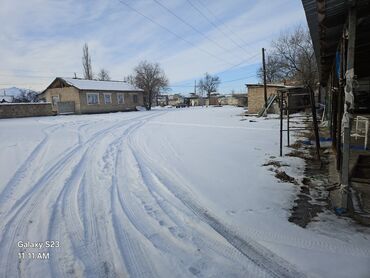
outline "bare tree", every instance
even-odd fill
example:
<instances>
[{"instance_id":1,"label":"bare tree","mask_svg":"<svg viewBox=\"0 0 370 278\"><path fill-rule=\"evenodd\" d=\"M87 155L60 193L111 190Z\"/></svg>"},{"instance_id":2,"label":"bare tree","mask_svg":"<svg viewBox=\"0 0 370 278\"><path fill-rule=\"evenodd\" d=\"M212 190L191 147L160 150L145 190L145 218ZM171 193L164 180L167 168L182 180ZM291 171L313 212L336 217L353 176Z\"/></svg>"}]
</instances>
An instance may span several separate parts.
<instances>
[{"instance_id":1,"label":"bare tree","mask_svg":"<svg viewBox=\"0 0 370 278\"><path fill-rule=\"evenodd\" d=\"M295 30L280 35L278 39L272 42L272 50L269 56L270 57L266 66L266 75L268 82L273 82L285 80L291 80L296 81L302 84L307 84L314 86L318 77L318 73L312 41L308 29L298 26ZM261 73L261 68L257 74L262 77Z\"/></svg>"},{"instance_id":2,"label":"bare tree","mask_svg":"<svg viewBox=\"0 0 370 278\"><path fill-rule=\"evenodd\" d=\"M144 104L147 110L151 109L153 102L156 99L160 92L166 89L168 85L168 80L164 72L160 67L158 63L152 63L145 61L141 61L137 67L135 67L133 75L130 75L124 78L128 82L145 91L146 96L144 99Z\"/></svg>"},{"instance_id":3,"label":"bare tree","mask_svg":"<svg viewBox=\"0 0 370 278\"><path fill-rule=\"evenodd\" d=\"M266 82L269 83L277 83L282 82L285 78L281 70L280 60L275 56L268 56L266 66ZM262 65L258 70L257 75L263 84L263 70Z\"/></svg>"},{"instance_id":4,"label":"bare tree","mask_svg":"<svg viewBox=\"0 0 370 278\"><path fill-rule=\"evenodd\" d=\"M210 97L211 93L216 92L218 87L220 83L221 82L219 77L217 76L211 76L210 74L206 73L205 72L205 77L200 80L199 81L198 86L201 94L207 93L208 100Z\"/></svg>"},{"instance_id":5,"label":"bare tree","mask_svg":"<svg viewBox=\"0 0 370 278\"><path fill-rule=\"evenodd\" d=\"M123 78L124 82L126 82L135 86L136 86L135 81L135 76L133 75L128 75Z\"/></svg>"},{"instance_id":6,"label":"bare tree","mask_svg":"<svg viewBox=\"0 0 370 278\"><path fill-rule=\"evenodd\" d=\"M99 79L97 80L104 81L110 81L111 79L109 75L109 72L103 68L99 71L97 78Z\"/></svg>"},{"instance_id":7,"label":"bare tree","mask_svg":"<svg viewBox=\"0 0 370 278\"><path fill-rule=\"evenodd\" d=\"M83 47L83 54L82 61L84 72L84 78L90 80L94 79L93 78L93 75L91 63L91 55L90 57L88 46L86 42Z\"/></svg>"},{"instance_id":8,"label":"bare tree","mask_svg":"<svg viewBox=\"0 0 370 278\"><path fill-rule=\"evenodd\" d=\"M14 97L13 102L20 103L37 102L39 101L38 97L38 93L32 90L22 89L20 89L21 93L18 96Z\"/></svg>"}]
</instances>

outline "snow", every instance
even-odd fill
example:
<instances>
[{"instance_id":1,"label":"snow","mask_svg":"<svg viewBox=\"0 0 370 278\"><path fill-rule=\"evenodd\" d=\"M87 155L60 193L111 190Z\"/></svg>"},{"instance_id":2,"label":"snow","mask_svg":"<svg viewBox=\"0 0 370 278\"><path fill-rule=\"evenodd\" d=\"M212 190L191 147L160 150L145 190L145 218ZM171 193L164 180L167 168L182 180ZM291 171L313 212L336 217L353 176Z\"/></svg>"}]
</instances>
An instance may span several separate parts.
<instances>
[{"instance_id":1,"label":"snow","mask_svg":"<svg viewBox=\"0 0 370 278\"><path fill-rule=\"evenodd\" d=\"M349 220L339 219L328 211L321 214L306 230L287 221L292 204L299 189L296 185L278 182L268 167L261 167L273 156L278 156L279 120L272 118L253 118L254 122L241 119L242 108L230 107L197 107L180 109L170 108L135 112L0 120L0 175L0 277L10 273L12 277L68 276L73 277L217 277L368 277L370 272L370 229L358 226ZM18 259L19 248L16 243L21 240L27 242L60 241L60 248L43 248L41 252L50 252L50 260ZM280 160L288 165L283 169L298 178L303 177L304 161L298 158L287 157ZM29 248L25 252L40 252Z\"/></svg>"},{"instance_id":2,"label":"snow","mask_svg":"<svg viewBox=\"0 0 370 278\"><path fill-rule=\"evenodd\" d=\"M66 78L60 78L64 80L69 84L81 90L94 90L115 91L142 91L142 90L135 87L126 82L120 81L108 81L86 80L82 79Z\"/></svg>"}]
</instances>

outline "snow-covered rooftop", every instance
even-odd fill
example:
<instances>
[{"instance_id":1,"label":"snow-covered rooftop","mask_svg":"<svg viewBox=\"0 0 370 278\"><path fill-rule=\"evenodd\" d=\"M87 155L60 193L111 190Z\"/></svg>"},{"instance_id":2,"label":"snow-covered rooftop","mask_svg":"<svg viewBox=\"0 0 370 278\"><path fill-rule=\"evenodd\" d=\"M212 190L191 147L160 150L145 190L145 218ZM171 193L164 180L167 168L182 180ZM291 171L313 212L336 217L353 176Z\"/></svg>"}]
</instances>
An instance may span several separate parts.
<instances>
[{"instance_id":1,"label":"snow-covered rooftop","mask_svg":"<svg viewBox=\"0 0 370 278\"><path fill-rule=\"evenodd\" d=\"M87 80L83 79L65 78L60 78L70 85L75 87L81 90L93 90L114 91L144 91L140 89L135 87L128 83L123 81L107 81Z\"/></svg>"},{"instance_id":2,"label":"snow-covered rooftop","mask_svg":"<svg viewBox=\"0 0 370 278\"><path fill-rule=\"evenodd\" d=\"M6 101L7 102L12 102L14 98L13 96L0 96L0 102Z\"/></svg>"}]
</instances>

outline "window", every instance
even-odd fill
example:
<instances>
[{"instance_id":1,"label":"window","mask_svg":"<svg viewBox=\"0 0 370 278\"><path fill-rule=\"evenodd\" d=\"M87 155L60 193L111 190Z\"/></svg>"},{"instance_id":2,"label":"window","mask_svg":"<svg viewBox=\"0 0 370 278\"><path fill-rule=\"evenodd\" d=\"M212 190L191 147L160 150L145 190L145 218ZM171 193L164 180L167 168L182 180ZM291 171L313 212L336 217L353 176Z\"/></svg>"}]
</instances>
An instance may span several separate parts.
<instances>
[{"instance_id":1,"label":"window","mask_svg":"<svg viewBox=\"0 0 370 278\"><path fill-rule=\"evenodd\" d=\"M135 93L135 95L133 95L133 103L138 103L138 97Z\"/></svg>"},{"instance_id":2,"label":"window","mask_svg":"<svg viewBox=\"0 0 370 278\"><path fill-rule=\"evenodd\" d=\"M104 93L104 103L107 104L111 104L112 102L111 93Z\"/></svg>"},{"instance_id":3,"label":"window","mask_svg":"<svg viewBox=\"0 0 370 278\"><path fill-rule=\"evenodd\" d=\"M98 104L99 104L99 94L97 93L87 93L87 104L91 105Z\"/></svg>"},{"instance_id":4,"label":"window","mask_svg":"<svg viewBox=\"0 0 370 278\"><path fill-rule=\"evenodd\" d=\"M56 106L57 104L58 101L59 103L59 96L52 96L52 106Z\"/></svg>"},{"instance_id":5,"label":"window","mask_svg":"<svg viewBox=\"0 0 370 278\"><path fill-rule=\"evenodd\" d=\"M122 93L118 93L117 96L117 103L119 104L123 104L124 102L124 94Z\"/></svg>"}]
</instances>

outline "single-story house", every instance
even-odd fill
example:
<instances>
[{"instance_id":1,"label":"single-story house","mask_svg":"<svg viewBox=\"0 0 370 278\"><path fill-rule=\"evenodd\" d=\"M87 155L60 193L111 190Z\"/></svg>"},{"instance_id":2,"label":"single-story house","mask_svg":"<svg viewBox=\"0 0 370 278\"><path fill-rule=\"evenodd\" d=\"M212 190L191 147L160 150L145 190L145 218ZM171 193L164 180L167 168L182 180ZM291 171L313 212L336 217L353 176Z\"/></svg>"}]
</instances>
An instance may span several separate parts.
<instances>
[{"instance_id":1,"label":"single-story house","mask_svg":"<svg viewBox=\"0 0 370 278\"><path fill-rule=\"evenodd\" d=\"M217 93L211 93L209 99L208 96L206 96L205 101L205 105L220 105L220 100L222 96L221 96Z\"/></svg>"},{"instance_id":2,"label":"single-story house","mask_svg":"<svg viewBox=\"0 0 370 278\"><path fill-rule=\"evenodd\" d=\"M161 107L169 105L169 99L168 95L159 95L159 97L158 95L156 99L157 105L158 106L163 106Z\"/></svg>"},{"instance_id":3,"label":"single-story house","mask_svg":"<svg viewBox=\"0 0 370 278\"><path fill-rule=\"evenodd\" d=\"M265 103L264 94L264 85L262 84L246 84L248 97L248 112L252 114L256 114L260 112L260 110L264 107ZM287 87L283 84L267 84L267 98L271 95L277 95L278 88L279 89L281 89Z\"/></svg>"},{"instance_id":4,"label":"single-story house","mask_svg":"<svg viewBox=\"0 0 370 278\"><path fill-rule=\"evenodd\" d=\"M52 103L52 109L55 113L62 114L76 113L77 114L113 112L136 110L136 106L143 106L144 102L144 91L135 87L124 81L103 81L68 78L57 77L43 92L39 94L39 99Z\"/></svg>"},{"instance_id":5,"label":"single-story house","mask_svg":"<svg viewBox=\"0 0 370 278\"><path fill-rule=\"evenodd\" d=\"M205 105L205 98L198 95L194 93L190 93L190 96L189 96L185 98L185 102L190 106L201 106Z\"/></svg>"},{"instance_id":6,"label":"single-story house","mask_svg":"<svg viewBox=\"0 0 370 278\"><path fill-rule=\"evenodd\" d=\"M179 94L175 94L173 95L169 95L168 98L168 105L177 106L181 104L184 104L184 97Z\"/></svg>"},{"instance_id":7,"label":"single-story house","mask_svg":"<svg viewBox=\"0 0 370 278\"><path fill-rule=\"evenodd\" d=\"M246 93L234 93L230 95L226 95L221 98L220 99L220 104L223 105L229 105L241 107L246 107L248 103L248 97Z\"/></svg>"}]
</instances>

